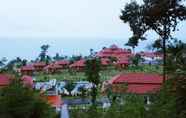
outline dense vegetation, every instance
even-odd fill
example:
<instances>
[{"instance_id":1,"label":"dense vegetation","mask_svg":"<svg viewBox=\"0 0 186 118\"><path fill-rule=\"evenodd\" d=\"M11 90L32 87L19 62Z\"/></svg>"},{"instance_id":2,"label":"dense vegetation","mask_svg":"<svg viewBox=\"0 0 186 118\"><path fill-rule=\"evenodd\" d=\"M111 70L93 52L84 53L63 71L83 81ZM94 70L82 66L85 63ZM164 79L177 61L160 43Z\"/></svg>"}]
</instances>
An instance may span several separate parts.
<instances>
[{"instance_id":1,"label":"dense vegetation","mask_svg":"<svg viewBox=\"0 0 186 118\"><path fill-rule=\"evenodd\" d=\"M44 97L41 97L39 93L39 92L34 91L31 89L27 87L23 86L23 85L20 81L15 79L15 80L12 81L10 85L4 88L0 89L0 118L54 118L57 116L55 112L47 102Z\"/></svg>"}]
</instances>

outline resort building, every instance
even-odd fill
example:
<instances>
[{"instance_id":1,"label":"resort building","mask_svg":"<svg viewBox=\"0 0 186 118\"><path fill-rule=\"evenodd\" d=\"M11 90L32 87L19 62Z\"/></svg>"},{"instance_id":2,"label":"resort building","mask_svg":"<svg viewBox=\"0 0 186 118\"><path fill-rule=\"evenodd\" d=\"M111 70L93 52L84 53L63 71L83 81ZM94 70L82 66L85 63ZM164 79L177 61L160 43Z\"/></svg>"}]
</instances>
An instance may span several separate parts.
<instances>
[{"instance_id":1,"label":"resort building","mask_svg":"<svg viewBox=\"0 0 186 118\"><path fill-rule=\"evenodd\" d=\"M137 53L140 55L141 55L141 57L145 60L141 63L144 64L151 64L149 65L153 64L151 65L156 64L160 64L160 61L164 60L163 59L163 54L156 52L139 52L141 53Z\"/></svg>"},{"instance_id":2,"label":"resort building","mask_svg":"<svg viewBox=\"0 0 186 118\"><path fill-rule=\"evenodd\" d=\"M95 55L98 57L103 58L107 58L114 57L118 59L119 58L126 57L130 57L132 53L131 52L130 50L126 49L119 48L117 45L112 45L108 48L104 48L99 52Z\"/></svg>"},{"instance_id":3,"label":"resort building","mask_svg":"<svg viewBox=\"0 0 186 118\"><path fill-rule=\"evenodd\" d=\"M44 71L51 74L55 73L60 72L60 71L62 68L63 67L54 63L52 63L50 64L45 67L44 66Z\"/></svg>"},{"instance_id":4,"label":"resort building","mask_svg":"<svg viewBox=\"0 0 186 118\"><path fill-rule=\"evenodd\" d=\"M22 79L23 85L28 87L33 88L34 86L33 78L30 76L24 75L26 76L22 76L21 81Z\"/></svg>"},{"instance_id":5,"label":"resort building","mask_svg":"<svg viewBox=\"0 0 186 118\"><path fill-rule=\"evenodd\" d=\"M110 80L104 83L102 87L102 93L104 93L108 90L110 90L116 95L121 95L134 94L144 96L144 99L146 104L150 104L151 102L151 100L150 95L154 94L159 91L163 83L163 77L157 74L139 73L125 73L117 75Z\"/></svg>"},{"instance_id":6,"label":"resort building","mask_svg":"<svg viewBox=\"0 0 186 118\"><path fill-rule=\"evenodd\" d=\"M116 68L120 69L127 68L130 63L129 61L129 57L122 57L124 58L119 58L116 62L115 64Z\"/></svg>"},{"instance_id":7,"label":"resort building","mask_svg":"<svg viewBox=\"0 0 186 118\"><path fill-rule=\"evenodd\" d=\"M34 67L36 72L40 72L43 71L44 67L48 65L44 62L37 62L33 64L33 68Z\"/></svg>"},{"instance_id":8,"label":"resort building","mask_svg":"<svg viewBox=\"0 0 186 118\"><path fill-rule=\"evenodd\" d=\"M69 66L70 62L67 60L59 60L61 61L56 61L55 63L56 65L60 65L61 67L61 69L67 69Z\"/></svg>"},{"instance_id":9,"label":"resort building","mask_svg":"<svg viewBox=\"0 0 186 118\"><path fill-rule=\"evenodd\" d=\"M2 88L8 86L10 82L11 76L9 75L4 74L0 74L0 88Z\"/></svg>"},{"instance_id":10,"label":"resort building","mask_svg":"<svg viewBox=\"0 0 186 118\"><path fill-rule=\"evenodd\" d=\"M154 93L158 91L160 89L163 82L163 77L157 74L139 73L123 73L125 74L121 74L117 75L110 80L109 81L109 82L112 86L112 91L115 93L126 93L143 94Z\"/></svg>"},{"instance_id":11,"label":"resort building","mask_svg":"<svg viewBox=\"0 0 186 118\"><path fill-rule=\"evenodd\" d=\"M25 65L27 66L22 66L20 70L22 75L33 75L35 70L36 69L32 66L34 65Z\"/></svg>"},{"instance_id":12,"label":"resort building","mask_svg":"<svg viewBox=\"0 0 186 118\"><path fill-rule=\"evenodd\" d=\"M70 68L77 71L83 71L85 67L85 61L86 60L82 59L78 61L77 61L70 65Z\"/></svg>"},{"instance_id":13,"label":"resort building","mask_svg":"<svg viewBox=\"0 0 186 118\"><path fill-rule=\"evenodd\" d=\"M107 58L101 58L101 65L103 68L103 69L108 67L111 63L111 61Z\"/></svg>"}]
</instances>

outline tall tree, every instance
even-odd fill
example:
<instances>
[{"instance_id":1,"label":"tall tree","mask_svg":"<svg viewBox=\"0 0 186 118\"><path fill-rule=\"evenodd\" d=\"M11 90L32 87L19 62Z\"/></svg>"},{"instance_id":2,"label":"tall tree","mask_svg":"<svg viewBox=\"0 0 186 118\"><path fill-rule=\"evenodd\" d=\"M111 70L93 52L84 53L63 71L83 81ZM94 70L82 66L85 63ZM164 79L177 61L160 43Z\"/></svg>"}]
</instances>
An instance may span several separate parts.
<instances>
[{"instance_id":1,"label":"tall tree","mask_svg":"<svg viewBox=\"0 0 186 118\"><path fill-rule=\"evenodd\" d=\"M53 60L57 61L67 59L69 57L58 54L60 53L55 53L57 54L53 57Z\"/></svg>"},{"instance_id":2,"label":"tall tree","mask_svg":"<svg viewBox=\"0 0 186 118\"><path fill-rule=\"evenodd\" d=\"M134 1L128 4L127 3L125 7L122 11L122 16L121 14L120 19L125 23L129 23L130 27L133 32L133 36L131 37L136 37L135 39L137 43L139 39L140 40L145 40L144 35L147 31L152 30L154 31L160 36L163 43L163 50L162 48L164 55L164 79L165 81L166 71L166 44L167 40L169 40L171 36L171 32L174 32L179 21L185 20L186 18L186 8L183 3L184 0L143 0L143 3L139 5L138 3Z\"/></svg>"},{"instance_id":3,"label":"tall tree","mask_svg":"<svg viewBox=\"0 0 186 118\"><path fill-rule=\"evenodd\" d=\"M42 45L41 47L41 51L39 55L40 61L46 61L47 59L47 52L50 46L48 44L46 45Z\"/></svg>"},{"instance_id":4,"label":"tall tree","mask_svg":"<svg viewBox=\"0 0 186 118\"><path fill-rule=\"evenodd\" d=\"M6 63L7 61L6 57L3 57L0 61L0 67L1 67L5 65L5 61Z\"/></svg>"},{"instance_id":5,"label":"tall tree","mask_svg":"<svg viewBox=\"0 0 186 118\"><path fill-rule=\"evenodd\" d=\"M85 74L87 78L88 81L94 84L93 85L93 86L91 94L92 98L92 102L94 106L96 102L97 91L97 87L100 82L99 77L100 79L99 71L100 73L101 67L100 68L101 63L100 60L96 58L92 58L90 59L89 59L86 61Z\"/></svg>"},{"instance_id":6,"label":"tall tree","mask_svg":"<svg viewBox=\"0 0 186 118\"><path fill-rule=\"evenodd\" d=\"M138 46L138 40L135 38L139 38L134 36L130 38L129 38L128 42L124 45L131 47L133 51L134 54L135 52L135 47Z\"/></svg>"},{"instance_id":7,"label":"tall tree","mask_svg":"<svg viewBox=\"0 0 186 118\"><path fill-rule=\"evenodd\" d=\"M131 57L131 61L133 65L138 66L139 66L140 62L142 62L144 60L141 56L140 54L137 54L133 57Z\"/></svg>"},{"instance_id":8,"label":"tall tree","mask_svg":"<svg viewBox=\"0 0 186 118\"><path fill-rule=\"evenodd\" d=\"M182 118L186 117L186 92L185 94L186 88L186 54L186 44L185 44L178 40L175 40L175 41L168 45L168 53L169 51L168 60L168 70L169 76L170 74L172 79L173 77L173 83L174 93L176 93L176 110L177 118Z\"/></svg>"}]
</instances>

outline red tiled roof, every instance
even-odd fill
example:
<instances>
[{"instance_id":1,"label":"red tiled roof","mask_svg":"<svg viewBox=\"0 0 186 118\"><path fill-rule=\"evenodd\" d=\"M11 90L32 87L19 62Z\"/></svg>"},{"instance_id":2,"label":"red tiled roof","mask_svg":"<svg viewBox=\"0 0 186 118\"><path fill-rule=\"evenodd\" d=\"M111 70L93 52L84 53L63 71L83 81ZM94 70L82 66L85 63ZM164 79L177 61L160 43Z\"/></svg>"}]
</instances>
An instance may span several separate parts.
<instances>
[{"instance_id":1,"label":"red tiled roof","mask_svg":"<svg viewBox=\"0 0 186 118\"><path fill-rule=\"evenodd\" d=\"M82 59L78 61L77 61L70 65L70 67L84 67L85 65L85 61L86 60Z\"/></svg>"},{"instance_id":2,"label":"red tiled roof","mask_svg":"<svg viewBox=\"0 0 186 118\"><path fill-rule=\"evenodd\" d=\"M121 75L114 79L113 83L124 83L128 82L126 83L141 84L162 84L163 80L163 77L157 74L140 73L139 73L124 73L126 74L121 74Z\"/></svg>"},{"instance_id":3,"label":"red tiled roof","mask_svg":"<svg viewBox=\"0 0 186 118\"><path fill-rule=\"evenodd\" d=\"M24 85L26 86L33 87L34 82L33 84L33 78L30 76L26 76L26 75L22 77L21 80L22 80Z\"/></svg>"},{"instance_id":4,"label":"red tiled roof","mask_svg":"<svg viewBox=\"0 0 186 118\"><path fill-rule=\"evenodd\" d=\"M4 74L0 74L0 86L7 86L10 82L11 77L8 75Z\"/></svg>"},{"instance_id":5,"label":"red tiled roof","mask_svg":"<svg viewBox=\"0 0 186 118\"><path fill-rule=\"evenodd\" d=\"M127 85L127 90L123 92L131 93L142 94L150 92L154 92L160 89L161 86L163 82L163 77L157 74L138 73L127 73L123 74L120 74L114 77L110 80L109 81L110 84L119 84L126 83Z\"/></svg>"},{"instance_id":6,"label":"red tiled roof","mask_svg":"<svg viewBox=\"0 0 186 118\"><path fill-rule=\"evenodd\" d=\"M116 63L117 64L129 64L129 57L125 56L118 58L118 59Z\"/></svg>"},{"instance_id":7,"label":"red tiled roof","mask_svg":"<svg viewBox=\"0 0 186 118\"><path fill-rule=\"evenodd\" d=\"M45 70L50 69L59 69L63 68L59 65L52 63L54 64L51 64L47 66L44 68Z\"/></svg>"},{"instance_id":8,"label":"red tiled roof","mask_svg":"<svg viewBox=\"0 0 186 118\"><path fill-rule=\"evenodd\" d=\"M128 60L121 60L117 61L116 65L117 64L130 64Z\"/></svg>"},{"instance_id":9,"label":"red tiled roof","mask_svg":"<svg viewBox=\"0 0 186 118\"><path fill-rule=\"evenodd\" d=\"M52 105L50 106L56 107L60 107L62 104L63 103L61 99L61 96L57 95L53 95L55 96L47 96L48 103Z\"/></svg>"},{"instance_id":10,"label":"red tiled roof","mask_svg":"<svg viewBox=\"0 0 186 118\"><path fill-rule=\"evenodd\" d=\"M37 62L32 64L34 65L32 66L46 66L46 63L44 62Z\"/></svg>"},{"instance_id":11,"label":"red tiled roof","mask_svg":"<svg viewBox=\"0 0 186 118\"><path fill-rule=\"evenodd\" d=\"M101 60L101 64L107 66L105 65L109 65L110 60L107 58L102 58Z\"/></svg>"},{"instance_id":12,"label":"red tiled roof","mask_svg":"<svg viewBox=\"0 0 186 118\"><path fill-rule=\"evenodd\" d=\"M61 61L56 61L55 64L62 65L68 65L70 62L67 60L59 60Z\"/></svg>"},{"instance_id":13,"label":"red tiled roof","mask_svg":"<svg viewBox=\"0 0 186 118\"><path fill-rule=\"evenodd\" d=\"M21 69L21 71L34 71L36 69L31 65L25 65L27 66L22 66Z\"/></svg>"},{"instance_id":14,"label":"red tiled roof","mask_svg":"<svg viewBox=\"0 0 186 118\"><path fill-rule=\"evenodd\" d=\"M126 49L119 48L115 45L111 45L113 46L110 46L110 48L106 48L97 53L97 55L95 56L102 57L121 57L132 53Z\"/></svg>"}]
</instances>

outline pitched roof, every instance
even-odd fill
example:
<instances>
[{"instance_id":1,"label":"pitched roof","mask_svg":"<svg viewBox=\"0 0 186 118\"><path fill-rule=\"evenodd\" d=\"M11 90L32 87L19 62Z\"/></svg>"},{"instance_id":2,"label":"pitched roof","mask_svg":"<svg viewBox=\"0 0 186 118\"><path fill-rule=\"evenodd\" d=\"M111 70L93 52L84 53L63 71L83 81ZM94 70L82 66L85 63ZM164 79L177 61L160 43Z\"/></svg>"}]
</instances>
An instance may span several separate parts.
<instances>
[{"instance_id":1,"label":"pitched roof","mask_svg":"<svg viewBox=\"0 0 186 118\"><path fill-rule=\"evenodd\" d=\"M68 65L70 62L67 60L59 60L61 61L56 61L55 64L62 65Z\"/></svg>"},{"instance_id":2,"label":"pitched roof","mask_svg":"<svg viewBox=\"0 0 186 118\"><path fill-rule=\"evenodd\" d=\"M84 67L85 65L85 61L86 60L82 59L78 61L77 61L70 65L70 67Z\"/></svg>"},{"instance_id":3,"label":"pitched roof","mask_svg":"<svg viewBox=\"0 0 186 118\"><path fill-rule=\"evenodd\" d=\"M44 62L36 62L32 64L34 65L32 66L46 66L46 63Z\"/></svg>"},{"instance_id":4,"label":"pitched roof","mask_svg":"<svg viewBox=\"0 0 186 118\"><path fill-rule=\"evenodd\" d=\"M117 75L110 80L109 81L110 84L119 84L126 83L127 85L127 90L122 92L133 93L142 94L150 92L154 92L160 89L161 86L163 82L163 77L157 74L140 73L124 73L126 74L121 74Z\"/></svg>"},{"instance_id":5,"label":"pitched roof","mask_svg":"<svg viewBox=\"0 0 186 118\"><path fill-rule=\"evenodd\" d=\"M21 69L21 71L34 71L36 69L32 66L34 65L25 65L27 66L22 66Z\"/></svg>"},{"instance_id":6,"label":"pitched roof","mask_svg":"<svg viewBox=\"0 0 186 118\"><path fill-rule=\"evenodd\" d=\"M101 60L101 64L107 66L105 65L109 65L110 61L108 58L102 58Z\"/></svg>"},{"instance_id":7,"label":"pitched roof","mask_svg":"<svg viewBox=\"0 0 186 118\"><path fill-rule=\"evenodd\" d=\"M2 74L0 74L0 86L6 86L10 83L10 79L11 79L10 75Z\"/></svg>"},{"instance_id":8,"label":"pitched roof","mask_svg":"<svg viewBox=\"0 0 186 118\"><path fill-rule=\"evenodd\" d=\"M120 60L115 63L117 64L130 64L128 60Z\"/></svg>"},{"instance_id":9,"label":"pitched roof","mask_svg":"<svg viewBox=\"0 0 186 118\"><path fill-rule=\"evenodd\" d=\"M49 65L48 65L44 68L45 70L50 69L61 69L63 67L57 64L53 63Z\"/></svg>"},{"instance_id":10,"label":"pitched roof","mask_svg":"<svg viewBox=\"0 0 186 118\"><path fill-rule=\"evenodd\" d=\"M33 82L33 78L30 76L24 75L26 76L24 76L20 79L22 80L24 85L29 87L33 87L34 83Z\"/></svg>"},{"instance_id":11,"label":"pitched roof","mask_svg":"<svg viewBox=\"0 0 186 118\"><path fill-rule=\"evenodd\" d=\"M118 60L117 60L116 64L129 64L129 57L123 56L125 57L118 58Z\"/></svg>"},{"instance_id":12,"label":"pitched roof","mask_svg":"<svg viewBox=\"0 0 186 118\"><path fill-rule=\"evenodd\" d=\"M61 96L57 95L53 95L55 96L47 96L47 99L48 103L54 107L60 107L61 106L63 102L62 101Z\"/></svg>"},{"instance_id":13,"label":"pitched roof","mask_svg":"<svg viewBox=\"0 0 186 118\"><path fill-rule=\"evenodd\" d=\"M110 48L105 48L101 50L101 51L96 54L96 56L101 57L121 57L132 53L126 49L118 48L119 47L115 45L111 45Z\"/></svg>"},{"instance_id":14,"label":"pitched roof","mask_svg":"<svg viewBox=\"0 0 186 118\"><path fill-rule=\"evenodd\" d=\"M124 73L126 74L121 74L115 78L114 79L113 83L125 83L128 82L126 83L131 83L135 84L133 83L142 84L162 84L163 81L163 77L157 74L141 73Z\"/></svg>"}]
</instances>

